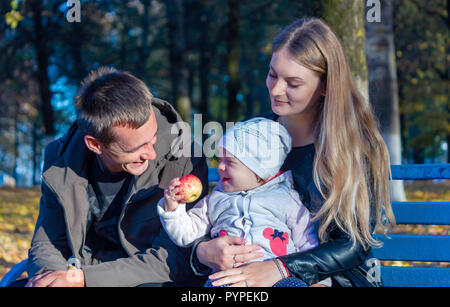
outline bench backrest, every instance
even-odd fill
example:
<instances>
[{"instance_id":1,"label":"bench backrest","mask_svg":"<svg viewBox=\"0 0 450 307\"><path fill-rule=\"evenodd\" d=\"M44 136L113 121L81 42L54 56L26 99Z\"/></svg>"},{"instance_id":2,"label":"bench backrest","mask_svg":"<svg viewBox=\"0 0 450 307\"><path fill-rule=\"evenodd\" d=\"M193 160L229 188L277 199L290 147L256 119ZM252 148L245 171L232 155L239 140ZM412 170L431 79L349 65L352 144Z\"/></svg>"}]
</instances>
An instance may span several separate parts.
<instances>
[{"instance_id":1,"label":"bench backrest","mask_svg":"<svg viewBox=\"0 0 450 307\"><path fill-rule=\"evenodd\" d=\"M373 248L373 257L378 260L411 261L436 262L450 262L450 235L423 235L409 234L405 235L395 234L388 234L387 237L383 235L375 235L376 238L384 243L383 248ZM381 274L381 279L384 286L450 286L450 268L432 267L419 267L409 266L405 267L391 266L374 267L372 278L377 278L377 272ZM393 202L392 205L397 224L440 225L450 225L450 202ZM450 179L450 164L400 165L391 165L392 180L419 180L442 179ZM209 181L218 181L219 177L216 169L209 169Z\"/></svg>"},{"instance_id":2,"label":"bench backrest","mask_svg":"<svg viewBox=\"0 0 450 307\"><path fill-rule=\"evenodd\" d=\"M390 234L386 235L376 235L377 239L384 241L384 247L377 249L373 249L373 256L380 260L407 261L434 262L450 262L450 235ZM429 267L417 266L381 266L381 278L384 286L450 286L450 268L446 268L434 266ZM392 205L397 224L424 225L450 225L450 202L393 202ZM419 180L442 179L450 179L450 164L425 164L421 165L393 165L391 168L393 180Z\"/></svg>"}]
</instances>

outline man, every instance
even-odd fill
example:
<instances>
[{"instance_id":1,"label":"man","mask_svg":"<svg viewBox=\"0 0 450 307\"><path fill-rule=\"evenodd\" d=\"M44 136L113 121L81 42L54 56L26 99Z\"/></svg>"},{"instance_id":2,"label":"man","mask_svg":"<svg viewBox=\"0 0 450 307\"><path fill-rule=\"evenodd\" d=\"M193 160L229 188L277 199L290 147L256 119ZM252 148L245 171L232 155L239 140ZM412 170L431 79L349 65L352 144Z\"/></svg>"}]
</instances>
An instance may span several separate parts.
<instances>
[{"instance_id":1,"label":"man","mask_svg":"<svg viewBox=\"0 0 450 307\"><path fill-rule=\"evenodd\" d=\"M174 124L183 120L168 102L154 98L143 82L130 74L110 68L100 68L89 75L83 82L75 101L77 112L77 121L63 137L49 144L46 149L42 181L42 192L39 215L29 253L28 286L136 286L144 284L180 284L194 280L189 264L189 250L179 248L172 243L161 226L156 209L156 205L169 181L190 173L200 178L204 187L203 194L208 190L208 169L204 157L178 157L175 139L184 133L180 130L173 134ZM194 152L193 144L190 152Z\"/></svg>"}]
</instances>

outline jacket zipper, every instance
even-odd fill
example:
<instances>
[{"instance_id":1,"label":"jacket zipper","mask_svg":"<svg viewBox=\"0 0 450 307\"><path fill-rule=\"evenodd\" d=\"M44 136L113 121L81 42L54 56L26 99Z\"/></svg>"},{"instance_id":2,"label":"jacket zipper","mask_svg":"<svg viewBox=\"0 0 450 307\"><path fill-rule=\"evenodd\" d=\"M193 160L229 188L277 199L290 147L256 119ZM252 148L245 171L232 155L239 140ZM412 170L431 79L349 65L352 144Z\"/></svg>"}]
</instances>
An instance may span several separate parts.
<instances>
[{"instance_id":1,"label":"jacket zipper","mask_svg":"<svg viewBox=\"0 0 450 307\"><path fill-rule=\"evenodd\" d=\"M122 234L121 228L120 226L125 213L126 209L128 206L131 199L134 194L132 193L131 192L128 198L122 208L117 225L117 229L119 237L119 240L122 246L129 256L131 257L132 255L125 244L124 245L124 240ZM132 191L134 190L135 179L134 178L132 183L131 184L130 182Z\"/></svg>"},{"instance_id":2,"label":"jacket zipper","mask_svg":"<svg viewBox=\"0 0 450 307\"><path fill-rule=\"evenodd\" d=\"M65 222L66 233L68 240L69 247L72 252L72 257L75 257L73 258L78 259L76 256L72 241L70 237L70 232L68 226L67 220L66 211L63 205L62 206L62 202L58 195L51 185L47 182L43 176L41 176L42 182L52 191L63 210L63 211Z\"/></svg>"},{"instance_id":3,"label":"jacket zipper","mask_svg":"<svg viewBox=\"0 0 450 307\"><path fill-rule=\"evenodd\" d=\"M121 212L117 226L117 230L119 235L119 240L122 246L130 257L133 255L128 249L126 245L124 244L124 240L120 226L124 216L127 208L130 204L130 201L134 195L133 191L129 196L122 209ZM135 179L132 184L132 189L134 189ZM155 188L150 192L152 192L157 189Z\"/></svg>"}]
</instances>

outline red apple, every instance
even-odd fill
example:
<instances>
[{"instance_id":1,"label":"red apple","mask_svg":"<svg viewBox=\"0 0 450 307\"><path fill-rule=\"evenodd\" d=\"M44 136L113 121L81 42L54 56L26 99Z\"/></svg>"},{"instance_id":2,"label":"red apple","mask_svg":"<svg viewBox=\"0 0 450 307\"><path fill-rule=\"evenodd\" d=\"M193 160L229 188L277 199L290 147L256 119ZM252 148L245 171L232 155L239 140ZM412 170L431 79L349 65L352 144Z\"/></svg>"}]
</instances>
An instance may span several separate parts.
<instances>
[{"instance_id":1,"label":"red apple","mask_svg":"<svg viewBox=\"0 0 450 307\"><path fill-rule=\"evenodd\" d=\"M180 192L177 194L184 196L183 201L187 203L193 202L199 198L202 192L202 183L196 176L189 174L180 178L180 184L178 187L180 188Z\"/></svg>"}]
</instances>

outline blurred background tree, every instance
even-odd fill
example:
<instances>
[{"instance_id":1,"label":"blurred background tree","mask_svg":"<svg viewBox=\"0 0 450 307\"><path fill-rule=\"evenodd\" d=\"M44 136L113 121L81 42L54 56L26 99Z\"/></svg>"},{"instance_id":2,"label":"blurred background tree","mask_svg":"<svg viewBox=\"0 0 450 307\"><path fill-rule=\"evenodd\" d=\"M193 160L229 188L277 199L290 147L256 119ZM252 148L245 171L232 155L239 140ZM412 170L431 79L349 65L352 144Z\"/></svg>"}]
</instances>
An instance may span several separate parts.
<instances>
[{"instance_id":1,"label":"blurred background tree","mask_svg":"<svg viewBox=\"0 0 450 307\"><path fill-rule=\"evenodd\" d=\"M398 88L398 83L396 70L395 49L393 22L392 12L393 12L392 0L385 0L380 7L379 22L371 22L366 17L365 31L366 29L366 52L368 64L369 78L369 97L374 109L374 112L378 118L382 135L388 147L391 164L402 164L402 154L400 120ZM403 181L399 180L395 180L390 182L391 201L406 201ZM370 15L370 9L365 13Z\"/></svg>"},{"instance_id":2,"label":"blurred background tree","mask_svg":"<svg viewBox=\"0 0 450 307\"><path fill-rule=\"evenodd\" d=\"M368 49L364 49L368 35L364 28L365 10L369 1L265 0L258 1L214 0L101 0L81 1L81 22L68 22L66 15L68 9L66 0L9 0L0 2L0 109L0 171L15 177L19 185L38 184L42 160L42 150L49 141L62 135L75 118L73 100L80 82L92 69L105 65L128 71L144 80L154 95L173 103L187 121L192 121L193 114L201 113L203 122L210 121L236 121L258 115L265 115L271 113L265 81L271 54L271 41L283 27L300 17L315 16L324 18L343 40L358 86L364 95L368 95L370 68ZM393 71L398 81L398 100L400 116L401 158L402 163L448 161L449 123L448 82L448 18L447 1L439 0L427 3L417 0L392 0L393 36L395 43Z\"/></svg>"},{"instance_id":3,"label":"blurred background tree","mask_svg":"<svg viewBox=\"0 0 450 307\"><path fill-rule=\"evenodd\" d=\"M449 36L448 1L437 1L427 2L417 0L393 1L394 32L396 43L397 73L398 77L403 149L404 162L422 163L435 161L447 151L446 161L450 161L448 147L450 143L449 80Z\"/></svg>"}]
</instances>

